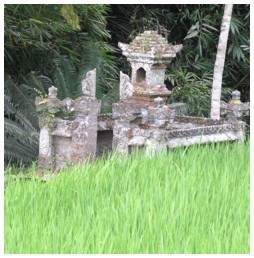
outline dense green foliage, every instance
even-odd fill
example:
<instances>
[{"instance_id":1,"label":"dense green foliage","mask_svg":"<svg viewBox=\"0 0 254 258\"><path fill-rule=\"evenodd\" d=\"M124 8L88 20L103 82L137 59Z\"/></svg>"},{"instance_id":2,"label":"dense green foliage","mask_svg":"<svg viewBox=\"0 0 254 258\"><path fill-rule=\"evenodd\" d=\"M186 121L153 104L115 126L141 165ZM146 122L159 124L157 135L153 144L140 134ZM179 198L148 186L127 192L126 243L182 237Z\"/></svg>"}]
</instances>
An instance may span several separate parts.
<instances>
[{"instance_id":1,"label":"dense green foliage","mask_svg":"<svg viewBox=\"0 0 254 258\"><path fill-rule=\"evenodd\" d=\"M138 33L146 29L156 29L166 37L171 43L183 43L184 47L182 51L174 61L168 70L166 84L173 90L169 101L182 101L188 104L190 114L205 116L209 115L212 78L218 39L223 11L223 5L5 5L5 93L18 111L22 113L37 130L39 128L35 111L34 102L35 95L46 95L48 87L52 84L58 88L59 98L71 97L76 98L80 93L80 80L89 69L97 68L97 97L102 100L102 112L110 111L111 104L118 99L118 78L120 70L126 72L130 70L126 58L121 55L117 42L130 42ZM223 82L223 100L228 98L230 90L237 89L241 91L243 100L249 100L249 22L250 10L249 5L234 5ZM8 132L9 126L5 125Z\"/></svg>"},{"instance_id":2,"label":"dense green foliage","mask_svg":"<svg viewBox=\"0 0 254 258\"><path fill-rule=\"evenodd\" d=\"M227 144L196 146L177 150L150 158L139 152L124 158L116 155L99 159L84 166L68 168L45 183L35 179L27 180L21 175L7 180L5 191L5 253L12 253L249 253L249 143L235 144ZM33 167L27 173L34 174ZM12 173L10 168L6 173Z\"/></svg>"}]
</instances>

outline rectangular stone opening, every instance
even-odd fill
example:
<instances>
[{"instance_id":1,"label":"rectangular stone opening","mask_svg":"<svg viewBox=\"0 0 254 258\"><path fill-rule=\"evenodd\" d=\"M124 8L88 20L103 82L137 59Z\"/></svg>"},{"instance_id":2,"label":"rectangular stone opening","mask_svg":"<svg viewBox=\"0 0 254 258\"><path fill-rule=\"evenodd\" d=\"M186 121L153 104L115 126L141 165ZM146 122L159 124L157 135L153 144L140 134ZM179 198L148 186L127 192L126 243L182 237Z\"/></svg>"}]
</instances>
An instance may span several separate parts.
<instances>
[{"instance_id":1,"label":"rectangular stone opening","mask_svg":"<svg viewBox=\"0 0 254 258\"><path fill-rule=\"evenodd\" d=\"M104 130L102 131L98 131L97 138L97 148L96 153L97 155L101 155L109 152L112 151L113 132L113 130Z\"/></svg>"}]
</instances>

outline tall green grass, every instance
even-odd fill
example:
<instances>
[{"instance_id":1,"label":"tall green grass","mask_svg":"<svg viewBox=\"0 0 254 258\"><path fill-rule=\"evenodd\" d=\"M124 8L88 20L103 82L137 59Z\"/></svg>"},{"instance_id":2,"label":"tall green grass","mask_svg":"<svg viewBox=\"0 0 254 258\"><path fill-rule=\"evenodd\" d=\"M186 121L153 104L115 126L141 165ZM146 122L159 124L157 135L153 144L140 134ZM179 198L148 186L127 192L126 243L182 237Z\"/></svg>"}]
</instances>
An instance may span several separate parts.
<instances>
[{"instance_id":1,"label":"tall green grass","mask_svg":"<svg viewBox=\"0 0 254 258\"><path fill-rule=\"evenodd\" d=\"M184 149L179 149L150 158L138 152L126 157L114 155L99 159L86 165L67 169L46 183L36 181L8 180L5 190L5 253L12 253L249 253L249 143L242 144L227 144L196 146Z\"/></svg>"}]
</instances>

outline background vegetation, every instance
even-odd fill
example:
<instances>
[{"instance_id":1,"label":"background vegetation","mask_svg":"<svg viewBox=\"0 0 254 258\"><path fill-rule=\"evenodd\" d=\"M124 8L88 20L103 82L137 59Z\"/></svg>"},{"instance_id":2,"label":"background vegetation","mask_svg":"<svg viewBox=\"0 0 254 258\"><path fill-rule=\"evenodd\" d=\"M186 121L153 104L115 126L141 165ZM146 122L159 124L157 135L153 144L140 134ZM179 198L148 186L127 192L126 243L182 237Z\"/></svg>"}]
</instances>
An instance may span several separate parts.
<instances>
[{"instance_id":1,"label":"background vegetation","mask_svg":"<svg viewBox=\"0 0 254 258\"><path fill-rule=\"evenodd\" d=\"M184 43L184 49L176 59L168 71L166 83L169 88L173 90L169 101L182 101L188 104L190 114L207 116L210 108L210 94L216 50L223 11L223 5L5 5L5 83L4 87L6 96L5 115L5 160L27 161L36 159L38 145L38 123L34 103L34 99L37 94L47 95L47 90L52 84L58 88L59 97L77 97L80 93L80 80L89 69L97 68L97 97L103 101L102 112L109 112L111 103L118 99L118 78L120 70L129 73L129 67L127 61L121 54L117 46L117 42L128 42L145 29L156 29L173 43ZM223 98L227 99L230 91L234 89L240 90L244 101L249 100L249 22L250 12L249 5L234 5L228 48L226 59L223 84ZM23 134L26 140L21 140Z\"/></svg>"}]
</instances>

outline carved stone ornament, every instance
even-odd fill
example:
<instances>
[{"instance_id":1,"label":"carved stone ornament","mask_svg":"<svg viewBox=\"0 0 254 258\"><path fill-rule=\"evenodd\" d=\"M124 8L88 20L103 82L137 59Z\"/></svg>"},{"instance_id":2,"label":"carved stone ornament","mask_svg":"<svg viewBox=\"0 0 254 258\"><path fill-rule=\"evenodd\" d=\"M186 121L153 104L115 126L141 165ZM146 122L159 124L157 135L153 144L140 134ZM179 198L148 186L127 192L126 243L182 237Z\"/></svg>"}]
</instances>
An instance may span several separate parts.
<instances>
[{"instance_id":1,"label":"carved stone ornament","mask_svg":"<svg viewBox=\"0 0 254 258\"><path fill-rule=\"evenodd\" d=\"M82 91L84 96L91 97L93 99L95 99L96 89L96 68L92 70L87 72L85 77L82 81Z\"/></svg>"},{"instance_id":2,"label":"carved stone ornament","mask_svg":"<svg viewBox=\"0 0 254 258\"><path fill-rule=\"evenodd\" d=\"M58 89L56 87L52 86L49 88L48 89L48 98L52 99L56 99L57 97L57 91Z\"/></svg>"},{"instance_id":3,"label":"carved stone ornament","mask_svg":"<svg viewBox=\"0 0 254 258\"><path fill-rule=\"evenodd\" d=\"M123 100L121 99L126 99L132 96L133 94L133 86L130 81L130 79L128 75L123 73L120 70L120 99Z\"/></svg>"}]
</instances>

